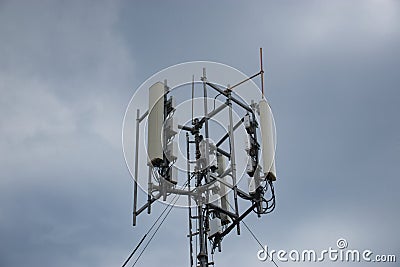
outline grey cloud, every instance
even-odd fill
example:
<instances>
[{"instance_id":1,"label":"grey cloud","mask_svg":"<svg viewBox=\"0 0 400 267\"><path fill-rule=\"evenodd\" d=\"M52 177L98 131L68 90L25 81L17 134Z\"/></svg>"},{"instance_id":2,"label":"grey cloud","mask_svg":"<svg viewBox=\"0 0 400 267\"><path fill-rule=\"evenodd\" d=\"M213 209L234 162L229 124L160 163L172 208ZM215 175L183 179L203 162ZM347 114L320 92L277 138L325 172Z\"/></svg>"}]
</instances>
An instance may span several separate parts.
<instances>
[{"instance_id":1,"label":"grey cloud","mask_svg":"<svg viewBox=\"0 0 400 267\"><path fill-rule=\"evenodd\" d=\"M371 247L382 253L399 253L398 240L395 234L399 220L397 213L399 140L398 109L399 61L399 4L394 1L353 1L320 2L308 1L298 4L292 2L212 3L189 3L175 2L153 4L133 2L11 2L0 3L0 32L2 39L0 46L0 160L0 266L53 266L55 262L60 266L120 265L164 206L157 203L152 216L141 215L138 227L131 229L131 179L124 165L120 138L122 118L126 106L135 89L152 74L170 65L190 60L213 60L231 65L248 74L258 71L258 47L264 47L267 75L267 92L273 108L278 134L277 166L279 179L276 185L278 204L276 212L262 219L250 218L246 220L261 240L274 248L291 249L331 246L342 235L359 248ZM188 264L186 232L186 211L178 208L169 218L137 266L156 266L169 262L174 265ZM244 228L242 236L229 236L223 243L223 253L214 255L220 266L267 265L256 260L258 246Z\"/></svg>"}]
</instances>

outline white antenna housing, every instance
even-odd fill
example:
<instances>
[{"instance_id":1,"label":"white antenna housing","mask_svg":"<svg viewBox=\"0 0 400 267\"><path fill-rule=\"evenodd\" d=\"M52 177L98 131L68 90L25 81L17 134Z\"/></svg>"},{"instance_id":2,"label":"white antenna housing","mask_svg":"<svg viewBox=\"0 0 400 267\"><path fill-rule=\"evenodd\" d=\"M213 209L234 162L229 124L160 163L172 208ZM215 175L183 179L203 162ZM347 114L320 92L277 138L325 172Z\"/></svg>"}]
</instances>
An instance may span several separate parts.
<instances>
[{"instance_id":1,"label":"white antenna housing","mask_svg":"<svg viewBox=\"0 0 400 267\"><path fill-rule=\"evenodd\" d=\"M157 162L162 161L163 157L163 147L162 140L165 138L162 138L162 132L164 117L164 83L158 82L149 87L149 103L148 126L148 139L147 141L148 145L148 149L147 153L149 162L148 161L148 165L153 165Z\"/></svg>"},{"instance_id":2,"label":"white antenna housing","mask_svg":"<svg viewBox=\"0 0 400 267\"><path fill-rule=\"evenodd\" d=\"M265 99L263 99L259 102L260 116L260 120L262 140L262 145L263 167L263 171L266 177L273 181L277 180L276 179L276 174L274 154L275 153L273 123L272 112L269 105Z\"/></svg>"},{"instance_id":3,"label":"white antenna housing","mask_svg":"<svg viewBox=\"0 0 400 267\"><path fill-rule=\"evenodd\" d=\"M223 176L224 173L226 168L226 164L224 156L218 153L217 154L217 167L218 165L217 173L219 177L223 182L223 183L220 183L220 189L219 193L221 197L221 207L225 210L230 210L230 203L228 202L228 198L227 196L229 188L227 188L227 187L224 183L227 183L227 180L225 176ZM221 216L222 224L226 224L230 222L229 217L225 214L221 214Z\"/></svg>"}]
</instances>

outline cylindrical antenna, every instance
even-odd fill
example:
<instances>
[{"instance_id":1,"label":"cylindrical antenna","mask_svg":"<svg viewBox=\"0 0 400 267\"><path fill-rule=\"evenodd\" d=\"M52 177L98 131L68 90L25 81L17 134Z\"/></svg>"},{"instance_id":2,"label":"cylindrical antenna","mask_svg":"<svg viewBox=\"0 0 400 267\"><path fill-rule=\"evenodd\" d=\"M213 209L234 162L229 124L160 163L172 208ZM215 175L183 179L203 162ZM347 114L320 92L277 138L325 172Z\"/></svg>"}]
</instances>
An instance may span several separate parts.
<instances>
[{"instance_id":1,"label":"cylindrical antenna","mask_svg":"<svg viewBox=\"0 0 400 267\"><path fill-rule=\"evenodd\" d=\"M260 67L261 79L261 83L262 95L264 98L264 72L263 67L262 48L260 48Z\"/></svg>"}]
</instances>

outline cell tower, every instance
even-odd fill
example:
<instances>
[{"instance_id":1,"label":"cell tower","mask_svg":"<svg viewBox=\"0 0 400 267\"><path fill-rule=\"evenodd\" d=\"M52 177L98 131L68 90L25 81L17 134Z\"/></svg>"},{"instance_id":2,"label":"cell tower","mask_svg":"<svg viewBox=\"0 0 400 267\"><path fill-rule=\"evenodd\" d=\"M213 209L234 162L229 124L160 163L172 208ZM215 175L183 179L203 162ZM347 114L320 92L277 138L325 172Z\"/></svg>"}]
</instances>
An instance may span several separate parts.
<instances>
[{"instance_id":1,"label":"cell tower","mask_svg":"<svg viewBox=\"0 0 400 267\"><path fill-rule=\"evenodd\" d=\"M274 123L270 107L264 96L264 74L261 47L260 50L260 71L232 86L221 86L207 79L205 67L202 71L201 80L196 84L192 78L191 91L192 116L190 122L180 122L175 117L175 98L166 80L154 83L148 90L149 96L148 110L142 113L137 108L134 161L133 210L133 225L137 225L137 217L145 211L150 215L152 206L156 200L169 201L172 209L180 195L187 198L189 249L190 253L190 266L206 267L214 264L211 255L217 251L221 252L222 239L235 229L239 236L241 231L241 221L253 211L258 216L272 212L275 207L274 183L276 176L274 155L275 151ZM139 204L138 196L139 158L144 157L140 152L139 126L147 120L147 166L140 166L148 169L147 186L147 200ZM257 77L261 78L261 99L247 103L233 93L242 86ZM179 185L180 178L175 164L179 158L178 143L175 138L179 133L184 133L186 165L183 185ZM221 136L213 136L214 132L209 124L211 119L224 111L227 116L224 127L227 131ZM239 186L236 160L239 153L247 158L245 173L249 182L244 186ZM246 149L238 151L236 147L235 133L240 127L245 129L244 133L247 140ZM203 116L193 116L193 108L200 106L194 100L195 91L201 88ZM217 94L222 100L218 106L211 109L209 107L209 93ZM143 241L144 237L124 265L126 265ZM233 115L234 109L239 116L236 120Z\"/></svg>"}]
</instances>

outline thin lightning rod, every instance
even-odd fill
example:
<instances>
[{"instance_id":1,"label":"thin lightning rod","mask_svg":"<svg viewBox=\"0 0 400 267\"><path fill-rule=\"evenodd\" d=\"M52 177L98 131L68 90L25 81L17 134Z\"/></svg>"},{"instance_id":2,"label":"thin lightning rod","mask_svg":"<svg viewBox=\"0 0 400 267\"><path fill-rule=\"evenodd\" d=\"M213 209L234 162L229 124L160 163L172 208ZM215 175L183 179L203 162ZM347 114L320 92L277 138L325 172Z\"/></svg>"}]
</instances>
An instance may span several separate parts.
<instances>
[{"instance_id":1,"label":"thin lightning rod","mask_svg":"<svg viewBox=\"0 0 400 267\"><path fill-rule=\"evenodd\" d=\"M264 77L263 62L263 55L262 48L260 48L260 65L261 81L262 95L264 98Z\"/></svg>"},{"instance_id":2,"label":"thin lightning rod","mask_svg":"<svg viewBox=\"0 0 400 267\"><path fill-rule=\"evenodd\" d=\"M192 91L191 100L192 104L191 102L192 106L191 108L192 115L191 113L192 124L194 123L193 119L194 113L194 102L193 104L194 98L194 75L192 75Z\"/></svg>"}]
</instances>

